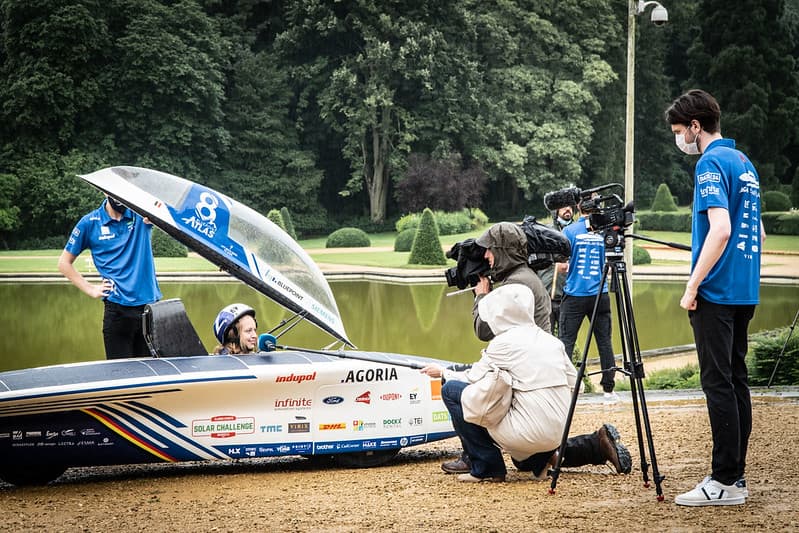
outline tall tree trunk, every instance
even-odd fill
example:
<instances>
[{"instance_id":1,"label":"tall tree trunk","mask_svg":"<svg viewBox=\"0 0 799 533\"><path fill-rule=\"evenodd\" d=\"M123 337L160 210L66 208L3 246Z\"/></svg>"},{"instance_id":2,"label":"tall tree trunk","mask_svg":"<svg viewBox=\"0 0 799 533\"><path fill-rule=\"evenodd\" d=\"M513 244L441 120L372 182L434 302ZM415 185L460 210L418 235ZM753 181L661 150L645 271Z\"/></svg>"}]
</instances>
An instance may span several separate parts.
<instances>
[{"instance_id":1,"label":"tall tree trunk","mask_svg":"<svg viewBox=\"0 0 799 533\"><path fill-rule=\"evenodd\" d=\"M389 148L390 110L385 108L381 112L381 121L372 128L372 163L371 170L366 164L365 171L370 203L370 217L372 222L381 223L385 220L387 199L389 170L388 164Z\"/></svg>"}]
</instances>

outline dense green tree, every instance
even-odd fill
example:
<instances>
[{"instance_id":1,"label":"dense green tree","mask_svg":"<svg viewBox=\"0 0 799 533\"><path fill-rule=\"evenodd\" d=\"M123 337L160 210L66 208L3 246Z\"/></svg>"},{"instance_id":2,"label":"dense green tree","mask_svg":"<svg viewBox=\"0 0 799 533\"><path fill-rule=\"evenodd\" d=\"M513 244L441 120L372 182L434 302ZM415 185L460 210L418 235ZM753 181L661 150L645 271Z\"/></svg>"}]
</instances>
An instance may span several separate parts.
<instances>
[{"instance_id":1,"label":"dense green tree","mask_svg":"<svg viewBox=\"0 0 799 533\"><path fill-rule=\"evenodd\" d=\"M289 115L292 94L288 84L286 72L276 68L277 58L268 52L253 54L247 50L241 50L230 74L228 90L229 97L224 107L226 128L230 141L221 158L222 172L211 179L220 189L262 213L285 206L301 216L322 211L317 200L322 174L316 167L313 153L300 149L297 132Z\"/></svg>"},{"instance_id":2,"label":"dense green tree","mask_svg":"<svg viewBox=\"0 0 799 533\"><path fill-rule=\"evenodd\" d=\"M732 3L722 0L705 0L699 4L697 16L701 29L689 52L689 63L691 67L691 85L705 89L716 97L722 109L721 131L725 136L735 138L738 146L755 162L763 186L774 189L778 183L789 183L793 177L792 164L786 152L796 145L799 133L795 118L799 113L799 80L793 42L782 17L785 4L784 0L743 0Z\"/></svg>"},{"instance_id":3,"label":"dense green tree","mask_svg":"<svg viewBox=\"0 0 799 533\"><path fill-rule=\"evenodd\" d=\"M0 174L0 244L3 248L8 249L8 245L5 237L11 232L17 229L21 226L21 221L19 217L20 211L18 206L14 204L14 200L20 195L20 180L14 174Z\"/></svg>"}]
</instances>

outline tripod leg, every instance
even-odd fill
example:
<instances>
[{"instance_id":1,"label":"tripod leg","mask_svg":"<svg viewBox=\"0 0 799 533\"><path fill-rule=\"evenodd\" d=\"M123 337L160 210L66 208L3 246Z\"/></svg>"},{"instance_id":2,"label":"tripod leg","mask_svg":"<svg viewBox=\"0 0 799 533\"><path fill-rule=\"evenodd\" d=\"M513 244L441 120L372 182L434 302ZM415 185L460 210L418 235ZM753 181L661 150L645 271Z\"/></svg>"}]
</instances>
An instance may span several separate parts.
<instances>
[{"instance_id":1,"label":"tripod leg","mask_svg":"<svg viewBox=\"0 0 799 533\"><path fill-rule=\"evenodd\" d=\"M662 481L664 477L659 473L643 384L644 374L633 311L625 265L622 261L617 264L614 271L618 277L621 292L617 294L617 303L624 304L618 310L621 323L620 329L625 352L629 354L628 364L630 373L632 394L638 435L639 448L641 452L645 486L649 487L648 480L648 469L643 449L643 429L646 437L658 501L663 501Z\"/></svg>"},{"instance_id":2,"label":"tripod leg","mask_svg":"<svg viewBox=\"0 0 799 533\"><path fill-rule=\"evenodd\" d=\"M798 308L789 332L782 348L775 363L775 365L769 380L767 387L770 388L777 371L779 365L788 343L793 333L795 327L799 318L799 310Z\"/></svg>"},{"instance_id":3,"label":"tripod leg","mask_svg":"<svg viewBox=\"0 0 799 533\"><path fill-rule=\"evenodd\" d=\"M572 395L569 409L563 431L557 460L555 466L552 470L549 493L554 494L565 454L566 446L581 384L584 377L587 364L587 356L594 328L595 321L605 281L611 264L606 262L603 272L602 280L594 304L588 332L580 364L578 368L575 386Z\"/></svg>"}]
</instances>

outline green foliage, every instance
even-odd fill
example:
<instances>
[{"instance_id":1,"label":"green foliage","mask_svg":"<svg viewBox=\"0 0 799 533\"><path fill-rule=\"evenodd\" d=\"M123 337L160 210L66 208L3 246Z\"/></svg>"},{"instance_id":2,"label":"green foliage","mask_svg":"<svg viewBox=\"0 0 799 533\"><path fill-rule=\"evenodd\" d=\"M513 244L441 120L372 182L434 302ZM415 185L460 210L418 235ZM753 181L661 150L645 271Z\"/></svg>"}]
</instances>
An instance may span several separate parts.
<instances>
[{"instance_id":1,"label":"green foliage","mask_svg":"<svg viewBox=\"0 0 799 533\"><path fill-rule=\"evenodd\" d=\"M674 213L668 212L658 212L642 211L636 213L636 222L638 226L638 230L686 232L691 232L691 223L692 217L690 212L678 212Z\"/></svg>"},{"instance_id":2,"label":"green foliage","mask_svg":"<svg viewBox=\"0 0 799 533\"><path fill-rule=\"evenodd\" d=\"M395 252L408 252L411 250L416 233L416 228L411 228L409 229L405 229L398 233L395 240L394 249Z\"/></svg>"},{"instance_id":3,"label":"green foliage","mask_svg":"<svg viewBox=\"0 0 799 533\"><path fill-rule=\"evenodd\" d=\"M791 328L781 328L755 334L750 337L750 350L747 357L747 364L749 371L749 380L751 385L758 386L767 385L781 352L782 356L773 383L779 385L799 385L799 336L795 330L791 336ZM782 352L784 346L786 351Z\"/></svg>"},{"instance_id":4,"label":"green foliage","mask_svg":"<svg viewBox=\"0 0 799 533\"><path fill-rule=\"evenodd\" d=\"M652 260L650 255L648 251L644 248L639 246L633 245L633 265L651 264Z\"/></svg>"},{"instance_id":5,"label":"green foliage","mask_svg":"<svg viewBox=\"0 0 799 533\"><path fill-rule=\"evenodd\" d=\"M439 231L439 235L452 235L467 232L485 226L488 220L484 213L478 209L463 209L456 212L448 212L436 211L432 213ZM419 226L422 214L418 213L410 213L400 218L395 225L396 230L399 232L409 229L415 229Z\"/></svg>"},{"instance_id":6,"label":"green foliage","mask_svg":"<svg viewBox=\"0 0 799 533\"><path fill-rule=\"evenodd\" d=\"M285 231L286 230L285 223L283 219L280 211L276 209L271 209L267 214L267 219L269 220Z\"/></svg>"},{"instance_id":7,"label":"green foliage","mask_svg":"<svg viewBox=\"0 0 799 533\"><path fill-rule=\"evenodd\" d=\"M326 248L364 247L371 247L369 236L362 230L358 228L346 227L335 231L328 236L326 243Z\"/></svg>"},{"instance_id":8,"label":"green foliage","mask_svg":"<svg viewBox=\"0 0 799 533\"><path fill-rule=\"evenodd\" d=\"M15 175L9 174L0 174L0 243L6 250L8 246L5 240L5 235L21 227L20 212L19 206L15 205L20 194L20 181Z\"/></svg>"},{"instance_id":9,"label":"green foliage","mask_svg":"<svg viewBox=\"0 0 799 533\"><path fill-rule=\"evenodd\" d=\"M782 192L773 190L763 193L761 200L762 204L762 211L767 212L772 212L789 211L791 208L791 201L788 195Z\"/></svg>"},{"instance_id":10,"label":"green foliage","mask_svg":"<svg viewBox=\"0 0 799 533\"><path fill-rule=\"evenodd\" d=\"M667 184L661 183L658 187L655 197L652 204L652 211L657 212L674 212L678 210L677 206Z\"/></svg>"},{"instance_id":11,"label":"green foliage","mask_svg":"<svg viewBox=\"0 0 799 533\"><path fill-rule=\"evenodd\" d=\"M792 211L788 213L772 212L765 212L761 213L761 218L767 235L799 235L799 212Z\"/></svg>"},{"instance_id":12,"label":"green foliage","mask_svg":"<svg viewBox=\"0 0 799 533\"><path fill-rule=\"evenodd\" d=\"M286 231L292 239L297 240L297 236L290 213L287 207L283 206L280 210L281 218L285 226Z\"/></svg>"},{"instance_id":13,"label":"green foliage","mask_svg":"<svg viewBox=\"0 0 799 533\"><path fill-rule=\"evenodd\" d=\"M648 376L644 381L644 387L647 389L654 389L658 390L667 389L697 389L701 388L700 377L698 365L687 365L678 369L663 369L650 372Z\"/></svg>"},{"instance_id":14,"label":"green foliage","mask_svg":"<svg viewBox=\"0 0 799 533\"><path fill-rule=\"evenodd\" d=\"M154 227L152 231L152 248L154 257L187 257L188 251L186 247L157 227Z\"/></svg>"},{"instance_id":15,"label":"green foliage","mask_svg":"<svg viewBox=\"0 0 799 533\"><path fill-rule=\"evenodd\" d=\"M427 207L423 212L416 233L408 260L408 264L431 265L445 265L446 261L439 236L437 225L432 211Z\"/></svg>"}]
</instances>

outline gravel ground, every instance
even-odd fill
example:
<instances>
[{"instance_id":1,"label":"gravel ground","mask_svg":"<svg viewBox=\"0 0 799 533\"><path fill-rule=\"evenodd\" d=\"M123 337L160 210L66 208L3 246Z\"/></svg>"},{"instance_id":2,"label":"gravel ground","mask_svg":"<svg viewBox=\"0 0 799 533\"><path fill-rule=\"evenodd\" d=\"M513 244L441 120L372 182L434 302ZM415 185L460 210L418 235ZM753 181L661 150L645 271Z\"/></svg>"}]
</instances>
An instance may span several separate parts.
<instances>
[{"instance_id":1,"label":"gravel ground","mask_svg":"<svg viewBox=\"0 0 799 533\"><path fill-rule=\"evenodd\" d=\"M710 434L704 402L701 397L647 401L659 473L666 476L662 484L665 501L657 502L654 483L647 489L643 485L632 406L628 401L611 406L580 402L572 426L572 434L592 431L603 422L613 422L633 454L633 473L617 476L606 466L563 469L555 494L548 494L549 482L535 482L509 465L508 481L503 484L462 484L440 470L439 462L459 452L456 438L404 450L388 466L354 471L303 458L267 459L253 461L74 469L46 487L18 488L0 483L1 531L140 531L157 532L196 531L480 531L641 531L649 529L671 531L799 531L799 462L796 451L799 403L796 398L754 397L754 423L747 474L750 496L745 506L689 508L675 506L673 496L691 488L709 472Z\"/></svg>"}]
</instances>

